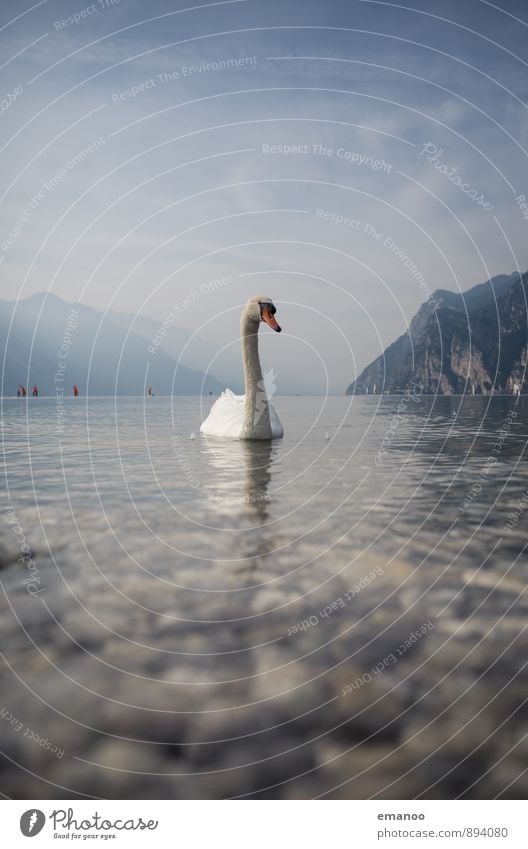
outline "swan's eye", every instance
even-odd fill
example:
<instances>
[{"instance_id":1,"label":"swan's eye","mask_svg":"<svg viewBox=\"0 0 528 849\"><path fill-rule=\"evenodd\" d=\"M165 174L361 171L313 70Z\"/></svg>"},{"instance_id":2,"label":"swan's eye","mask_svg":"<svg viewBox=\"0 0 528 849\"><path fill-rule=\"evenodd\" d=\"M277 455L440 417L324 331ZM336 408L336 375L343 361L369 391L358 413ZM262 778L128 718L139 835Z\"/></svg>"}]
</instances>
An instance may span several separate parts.
<instances>
[{"instance_id":1,"label":"swan's eye","mask_svg":"<svg viewBox=\"0 0 528 849\"><path fill-rule=\"evenodd\" d=\"M276 309L274 305L268 302L260 302L261 315L264 309L265 309L271 313L272 316L276 313Z\"/></svg>"}]
</instances>

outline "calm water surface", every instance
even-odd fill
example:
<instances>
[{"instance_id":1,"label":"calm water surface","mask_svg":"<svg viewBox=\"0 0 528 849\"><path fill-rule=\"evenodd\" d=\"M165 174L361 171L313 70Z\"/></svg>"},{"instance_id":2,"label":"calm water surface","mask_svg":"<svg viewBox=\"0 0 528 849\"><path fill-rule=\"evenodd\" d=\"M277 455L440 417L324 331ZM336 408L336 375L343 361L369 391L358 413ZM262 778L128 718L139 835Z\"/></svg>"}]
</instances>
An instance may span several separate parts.
<instances>
[{"instance_id":1,"label":"calm water surface","mask_svg":"<svg viewBox=\"0 0 528 849\"><path fill-rule=\"evenodd\" d=\"M3 522L0 534L0 642L4 661L0 668L0 685L8 711L64 749L64 759L54 758L3 723L0 732L7 757L24 768L9 775L10 793L16 797L177 798L272 797L285 798L455 798L527 797L526 716L528 630L526 535L528 504L526 458L528 401L509 398L275 398L286 436L272 445L203 438L198 431L212 398L67 399L63 433L57 433L54 399L2 401ZM13 515L34 560L40 595L29 595L12 522Z\"/></svg>"},{"instance_id":2,"label":"calm water surface","mask_svg":"<svg viewBox=\"0 0 528 849\"><path fill-rule=\"evenodd\" d=\"M302 548L302 559L319 555L346 535L355 550L379 544L393 552L402 545L402 555L412 561L434 552L441 541L443 559L463 553L461 542L471 541L470 558L482 559L505 533L504 528L526 485L527 399L497 398L411 398L340 398L278 397L275 403L285 427L285 438L270 445L207 438L199 435L199 426L211 402L211 398L118 398L70 399L65 403L64 433L56 433L56 407L53 399L2 401L3 458L7 500L34 529L41 526L51 546L65 535L88 534L109 528L123 547L132 524L134 538L149 542L159 550L199 558L235 560L263 552L287 555L297 541ZM507 543L513 546L524 528L522 519L506 533Z\"/></svg>"}]
</instances>

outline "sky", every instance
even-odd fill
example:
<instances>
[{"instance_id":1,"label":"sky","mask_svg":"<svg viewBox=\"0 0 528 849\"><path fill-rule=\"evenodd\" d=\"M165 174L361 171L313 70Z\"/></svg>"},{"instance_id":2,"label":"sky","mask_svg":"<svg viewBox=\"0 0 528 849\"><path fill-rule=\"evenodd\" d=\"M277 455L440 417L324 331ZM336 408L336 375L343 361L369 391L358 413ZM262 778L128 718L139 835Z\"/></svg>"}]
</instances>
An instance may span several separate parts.
<instances>
[{"instance_id":1,"label":"sky","mask_svg":"<svg viewBox=\"0 0 528 849\"><path fill-rule=\"evenodd\" d=\"M277 386L318 394L343 392L360 371L404 331L419 306L439 287L461 292L493 276L528 269L528 6L524 0L441 0L401 3L372 0L228 0L218 3L122 0L42 0L37 3L3 0L0 9L2 97L0 121L0 299L16 300L43 291L99 308L149 316L162 323L170 313L218 358L238 356L238 324L242 304L255 293L272 297L284 331L280 337L263 328L261 353L266 367L275 370Z\"/></svg>"}]
</instances>

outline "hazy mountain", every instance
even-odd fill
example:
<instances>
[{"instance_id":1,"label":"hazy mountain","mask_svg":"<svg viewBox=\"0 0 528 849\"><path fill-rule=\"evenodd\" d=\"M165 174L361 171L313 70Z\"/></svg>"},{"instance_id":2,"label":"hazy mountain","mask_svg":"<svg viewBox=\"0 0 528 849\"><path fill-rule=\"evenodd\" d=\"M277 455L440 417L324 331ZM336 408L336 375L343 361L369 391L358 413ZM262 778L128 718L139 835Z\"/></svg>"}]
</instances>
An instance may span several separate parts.
<instances>
[{"instance_id":1,"label":"hazy mountain","mask_svg":"<svg viewBox=\"0 0 528 849\"><path fill-rule=\"evenodd\" d=\"M234 351L225 352L220 358L215 348L200 336L192 333L187 328L173 324L166 328L166 335L158 339L160 350L188 368L206 373L212 368L218 381L222 384L222 388L229 386L233 391L243 393L243 383L241 379L241 357L239 345ZM153 340L159 335L161 321L143 315L137 316L132 314L109 311L108 315L112 321L142 337L151 345Z\"/></svg>"},{"instance_id":2,"label":"hazy mountain","mask_svg":"<svg viewBox=\"0 0 528 849\"><path fill-rule=\"evenodd\" d=\"M52 295L41 293L24 300L16 302L0 301L0 333L3 340L4 358L1 392L5 395L16 394L18 385L38 385L40 394L49 395L56 392L55 376L59 369L59 363L64 365L65 393L70 394L73 383L78 384L82 394L103 395L136 395L144 393L148 385L152 385L157 394L183 394L218 393L223 387L213 375L208 375L203 386L204 376L202 372L180 365L176 366L176 360L162 349L153 354L147 351L152 339L135 332L128 333L126 325L116 320L113 313L104 314L88 306L71 304ZM155 332L160 326L155 323Z\"/></svg>"},{"instance_id":3,"label":"hazy mountain","mask_svg":"<svg viewBox=\"0 0 528 849\"><path fill-rule=\"evenodd\" d=\"M240 343L236 340L232 345L216 347L202 337L175 323L166 328L166 335L160 339L160 349L177 361L181 357L181 363L189 368L196 369L207 374L210 368L223 388L228 387L235 393L244 394L244 381ZM109 311L108 316L113 321L141 336L150 344L159 332L161 321L147 317ZM280 372L280 377L277 381L277 390L279 394L295 394L300 393L313 394L313 384L310 377L305 375L297 368L288 369L288 363L282 362ZM263 367L266 373L266 336L262 332L259 344L261 348Z\"/></svg>"},{"instance_id":4,"label":"hazy mountain","mask_svg":"<svg viewBox=\"0 0 528 849\"><path fill-rule=\"evenodd\" d=\"M403 392L412 382L421 383L425 392L437 392L441 394L471 393L488 394L492 391L511 393L517 386L528 391L528 386L524 374L527 358L527 295L528 273L522 276L516 273L496 277L463 293L454 293L447 290L436 290L427 303L423 304L411 323L409 330L385 350L383 354L371 363L347 389L347 394L357 394L389 392Z\"/></svg>"}]
</instances>

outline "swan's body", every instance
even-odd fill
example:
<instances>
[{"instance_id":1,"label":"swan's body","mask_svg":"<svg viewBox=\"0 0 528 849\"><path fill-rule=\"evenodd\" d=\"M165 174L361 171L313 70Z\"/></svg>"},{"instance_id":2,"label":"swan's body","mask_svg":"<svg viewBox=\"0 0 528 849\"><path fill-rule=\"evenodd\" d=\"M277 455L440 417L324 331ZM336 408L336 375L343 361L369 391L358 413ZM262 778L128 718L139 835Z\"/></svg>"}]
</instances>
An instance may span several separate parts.
<instances>
[{"instance_id":1,"label":"swan's body","mask_svg":"<svg viewBox=\"0 0 528 849\"><path fill-rule=\"evenodd\" d=\"M227 387L213 406L208 417L203 423L200 429L203 434L221 437L244 438L250 439L255 438L281 438L283 434L283 427L273 406L268 402L271 431L271 435L259 437L244 436L245 402L245 395L236 395Z\"/></svg>"},{"instance_id":2,"label":"swan's body","mask_svg":"<svg viewBox=\"0 0 528 849\"><path fill-rule=\"evenodd\" d=\"M248 301L241 317L241 338L245 380L245 395L237 396L227 388L215 403L200 429L201 433L212 436L242 439L264 440L283 437L283 427L275 410L268 399L262 374L258 349L258 332L260 324L263 320L278 333L281 329L274 318L275 308L271 299L263 296L255 296Z\"/></svg>"}]
</instances>

